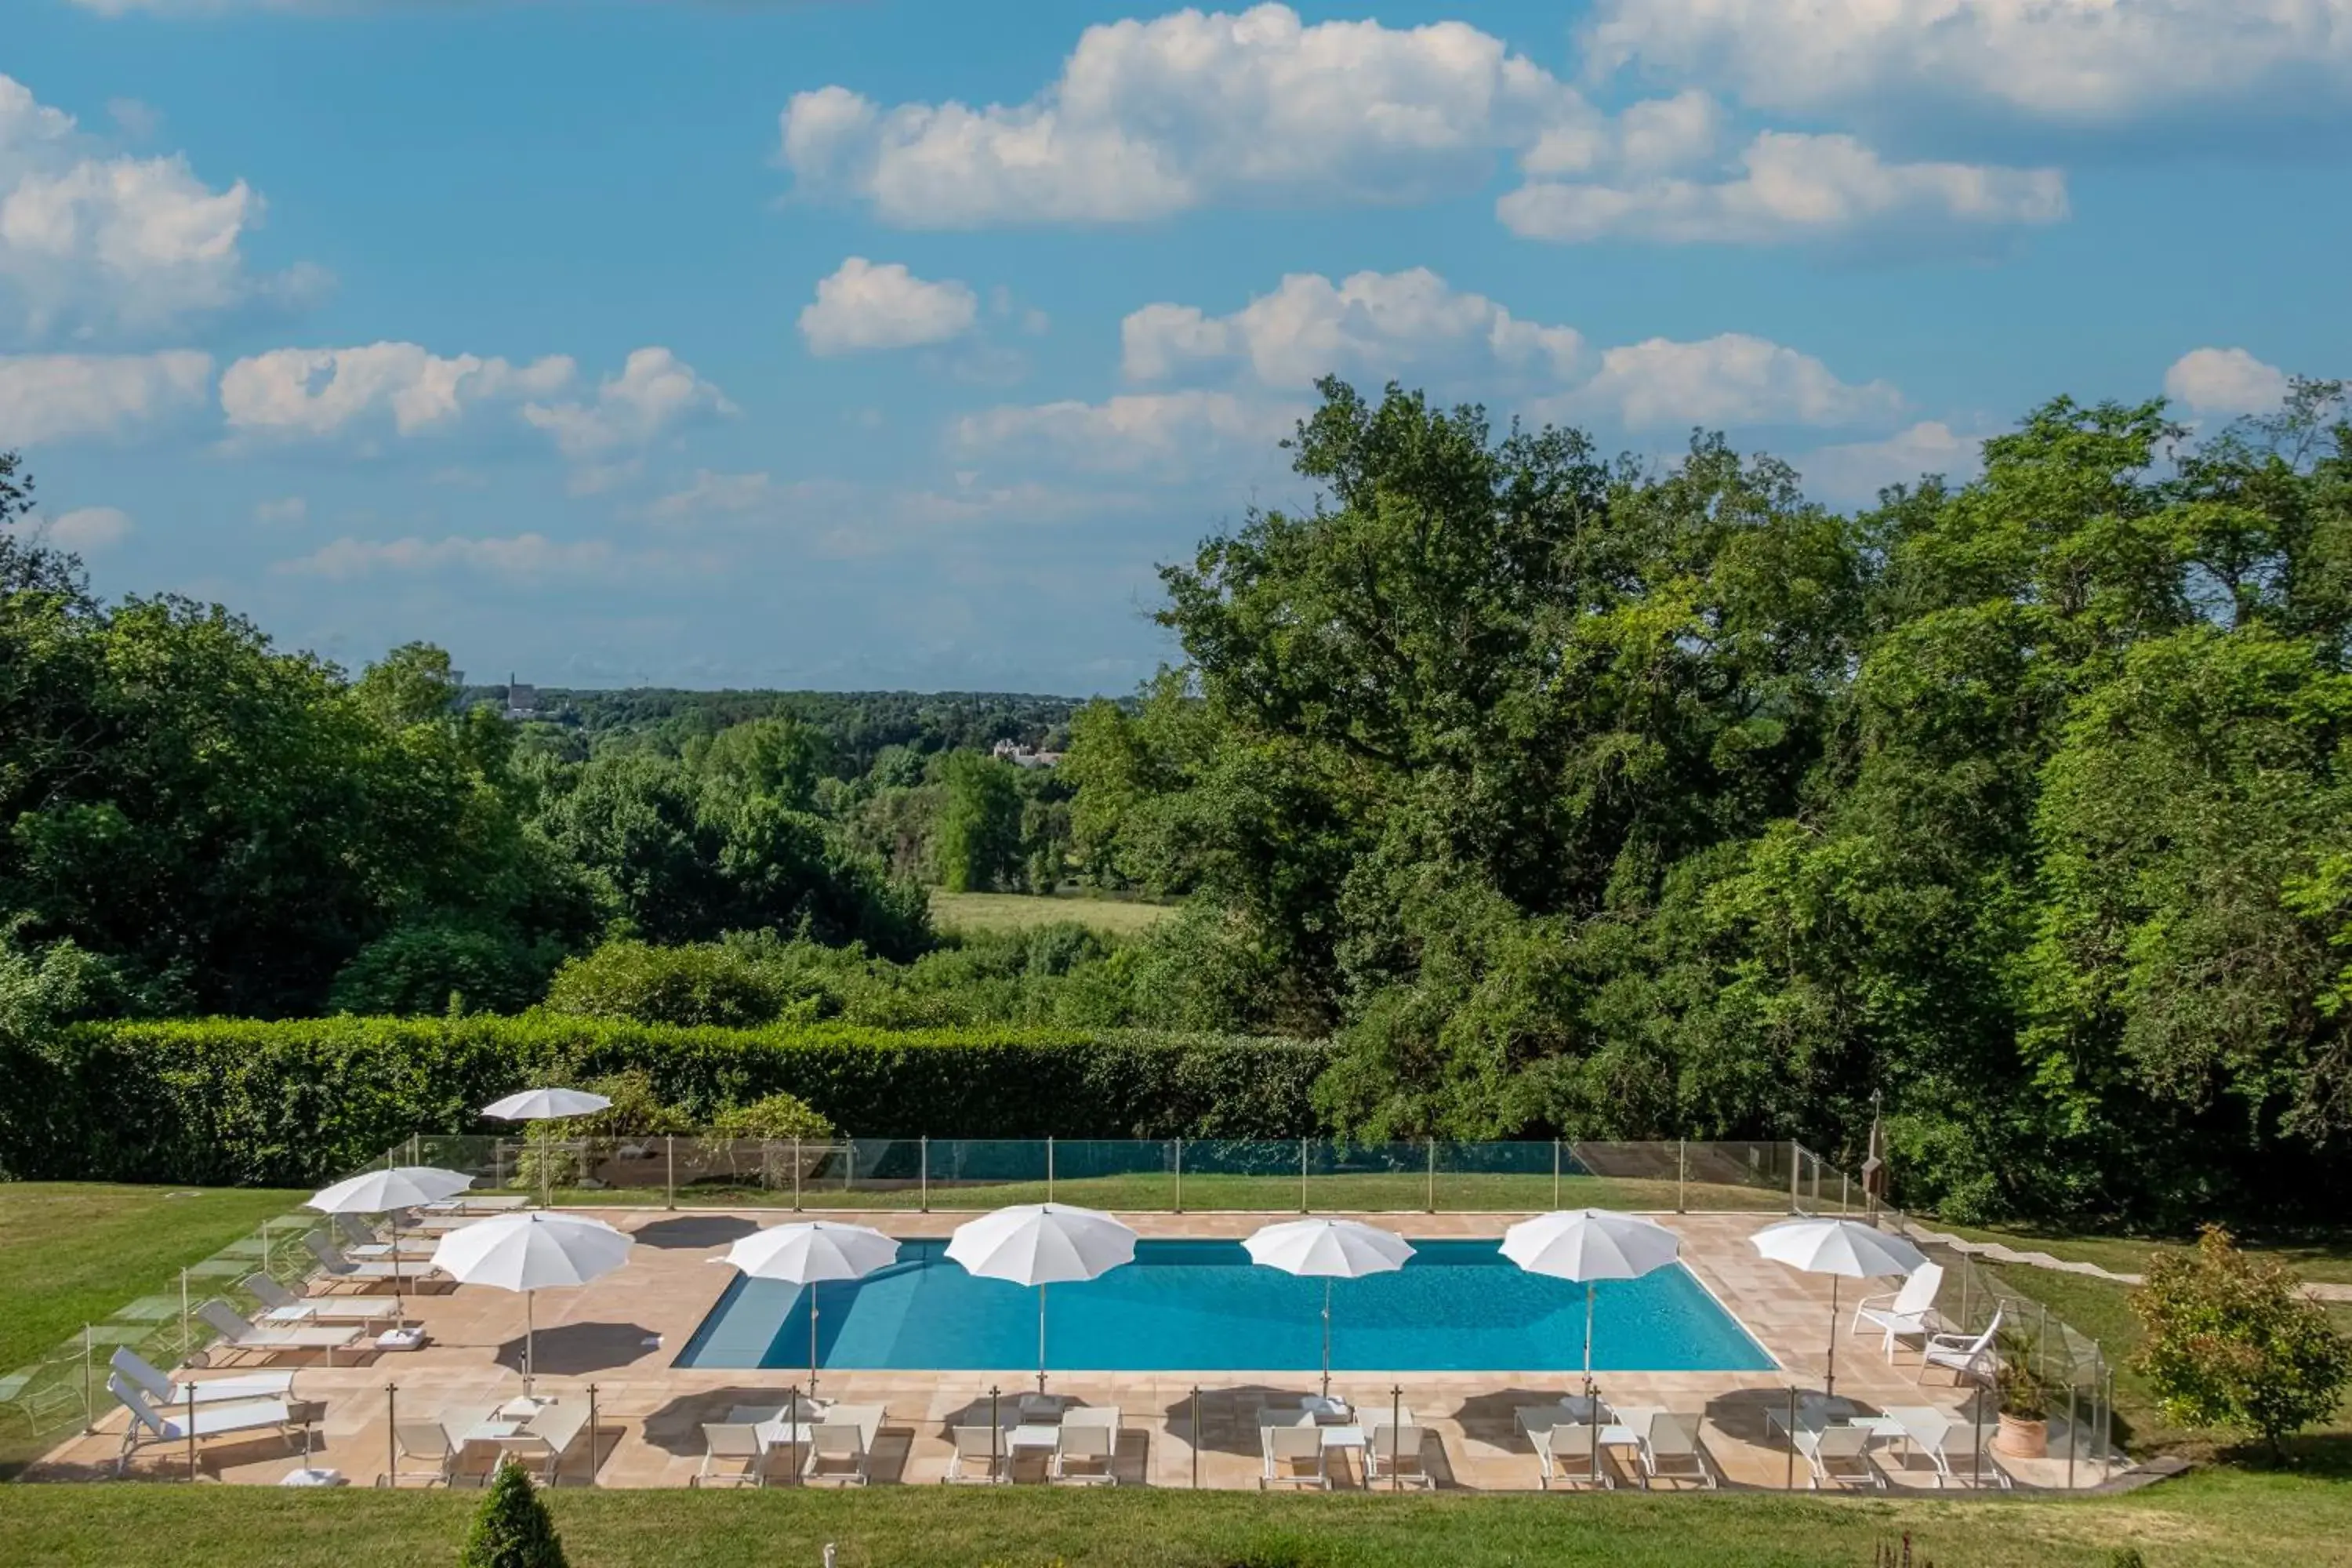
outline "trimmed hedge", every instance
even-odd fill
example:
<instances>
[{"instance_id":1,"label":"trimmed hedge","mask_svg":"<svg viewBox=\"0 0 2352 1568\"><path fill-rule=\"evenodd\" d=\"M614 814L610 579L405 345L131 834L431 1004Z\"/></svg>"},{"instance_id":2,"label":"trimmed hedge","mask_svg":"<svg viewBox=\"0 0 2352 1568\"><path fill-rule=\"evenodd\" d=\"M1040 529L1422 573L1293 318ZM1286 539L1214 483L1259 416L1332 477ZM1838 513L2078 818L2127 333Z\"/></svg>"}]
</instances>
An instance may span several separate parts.
<instances>
[{"instance_id":1,"label":"trimmed hedge","mask_svg":"<svg viewBox=\"0 0 2352 1568\"><path fill-rule=\"evenodd\" d=\"M1000 1028L897 1031L813 1023L749 1030L650 1026L533 1013L512 1017L361 1018L79 1025L42 1042L0 1047L0 1177L297 1185L339 1177L411 1133L512 1131L478 1118L473 1109L520 1088L644 1068L661 1098L701 1120L777 1091L797 1095L849 1133L873 1137L1286 1138L1321 1133L1309 1087L1329 1059L1323 1044L1233 1037Z\"/></svg>"}]
</instances>

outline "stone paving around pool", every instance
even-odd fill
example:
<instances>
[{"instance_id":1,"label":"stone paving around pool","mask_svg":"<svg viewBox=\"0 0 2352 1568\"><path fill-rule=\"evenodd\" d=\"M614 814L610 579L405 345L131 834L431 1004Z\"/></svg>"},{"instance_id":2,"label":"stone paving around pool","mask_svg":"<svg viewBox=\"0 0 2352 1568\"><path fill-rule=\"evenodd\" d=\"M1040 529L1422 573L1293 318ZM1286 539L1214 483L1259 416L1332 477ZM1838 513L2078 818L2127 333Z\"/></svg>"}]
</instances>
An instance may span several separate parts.
<instances>
[{"instance_id":1,"label":"stone paving around pool","mask_svg":"<svg viewBox=\"0 0 2352 1568\"><path fill-rule=\"evenodd\" d=\"M538 1393L562 1402L596 1400L594 1464L584 1438L562 1468L561 1483L626 1487L686 1486L704 1465L703 1426L741 1405L782 1405L806 1379L787 1370L686 1369L671 1364L735 1275L710 1260L732 1239L781 1218L772 1211L665 1213L625 1209L591 1212L636 1237L628 1264L583 1289L537 1293ZM1789 1407L1790 1387L1819 1393L1831 1313L1831 1283L1759 1258L1746 1238L1780 1215L1707 1214L1656 1216L1682 1237L1684 1262L1780 1364L1781 1373L1610 1373L1600 1394L1613 1407L1650 1406L1701 1415L1704 1447L1726 1484L1740 1489L1808 1485L1772 1415ZM496 1406L520 1394L523 1299L500 1289L443 1283L408 1302L429 1339L419 1351L343 1352L333 1366L311 1353L241 1363L297 1368L291 1397L325 1406L311 1433L311 1463L358 1485L381 1485L393 1467L389 1403L404 1424ZM1078 1373L1051 1378L1054 1394L1120 1412L1114 1473L1121 1483L1255 1489L1263 1473L1257 1413L1316 1392L1317 1374L1235 1370L1224 1374ZM1335 1374L1334 1390L1365 1410L1406 1405L1427 1433L1423 1464L1433 1485L1475 1490L1534 1489L1539 1463L1514 1413L1573 1393L1573 1374L1500 1372ZM828 1400L884 1408L871 1466L876 1484L932 1484L949 1474L955 1425L987 1425L992 1384L1010 1402L1036 1383L1034 1366L992 1373L825 1372L819 1391ZM1972 1417L1974 1393L1938 1371L1919 1383L1916 1351L1888 1364L1876 1334L1848 1335L1855 1282L1844 1281L1838 1325L1837 1394L1864 1410L1926 1405ZM273 1485L302 1463L299 1448L273 1433L205 1440L197 1462L205 1479ZM99 1430L53 1449L26 1478L55 1480L112 1476L128 1415L103 1393ZM1997 1460L2019 1487L2094 1486L2124 1462L2084 1451L2069 1467L2063 1412L2053 1415L2050 1458ZM1121 1215L1143 1237L1239 1238L1282 1215ZM1495 1237L1519 1215L1367 1215L1410 1237ZM906 1238L947 1236L964 1214L804 1215L870 1225ZM1936 1488L1933 1465L1899 1447L1874 1451L1878 1470L1894 1488ZM128 1467L131 1477L185 1479L184 1445L142 1447ZM1630 1450L1611 1450L1603 1471L1619 1485L1640 1485ZM1335 1451L1334 1484L1361 1485L1360 1454ZM469 1450L460 1479L477 1479L493 1458ZM1042 1479L1043 1458L1023 1455L1014 1479ZM791 1479L780 1455L771 1484ZM1962 1486L1972 1463L1954 1460Z\"/></svg>"}]
</instances>

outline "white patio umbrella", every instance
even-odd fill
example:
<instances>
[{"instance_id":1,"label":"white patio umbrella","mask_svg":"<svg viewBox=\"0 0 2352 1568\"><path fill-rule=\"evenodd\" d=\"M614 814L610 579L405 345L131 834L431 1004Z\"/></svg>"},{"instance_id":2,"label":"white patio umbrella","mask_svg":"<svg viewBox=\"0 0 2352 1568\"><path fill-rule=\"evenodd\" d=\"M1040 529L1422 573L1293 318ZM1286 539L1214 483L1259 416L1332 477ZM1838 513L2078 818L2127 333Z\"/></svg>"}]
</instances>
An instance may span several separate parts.
<instances>
[{"instance_id":1,"label":"white patio umbrella","mask_svg":"<svg viewBox=\"0 0 2352 1568\"><path fill-rule=\"evenodd\" d=\"M1653 1220L1612 1211L1591 1208L1544 1214L1513 1225L1507 1231L1500 1250L1503 1256L1529 1272L1587 1284L1587 1307L1583 1351L1583 1378L1587 1394L1591 1394L1594 1303L1598 1280L1636 1279L1676 1261L1680 1244L1674 1233Z\"/></svg>"},{"instance_id":2,"label":"white patio umbrella","mask_svg":"<svg viewBox=\"0 0 2352 1568\"><path fill-rule=\"evenodd\" d=\"M1832 1284L1824 1392L1833 1395L1839 1279L1907 1275L1926 1262L1925 1255L1905 1238L1856 1220L1822 1217L1790 1219L1765 1228L1748 1238L1760 1255L1804 1272L1830 1275Z\"/></svg>"},{"instance_id":3,"label":"white patio umbrella","mask_svg":"<svg viewBox=\"0 0 2352 1568\"><path fill-rule=\"evenodd\" d=\"M634 1238L603 1221L583 1215L534 1212L496 1215L447 1234L437 1244L432 1262L462 1283L487 1285L524 1294L526 1305L526 1345L523 1372L526 1394L530 1392L535 1370L535 1321L531 1298L538 1289L580 1286L614 1270L626 1261Z\"/></svg>"},{"instance_id":4,"label":"white patio umbrella","mask_svg":"<svg viewBox=\"0 0 2352 1568\"><path fill-rule=\"evenodd\" d=\"M444 1200L471 1185L472 1176L435 1167L413 1166L368 1171L320 1190L307 1200L304 1205L325 1214L394 1214L391 1258L396 1297L402 1293L403 1282L400 1272L398 1211Z\"/></svg>"},{"instance_id":5,"label":"white patio umbrella","mask_svg":"<svg viewBox=\"0 0 2352 1568\"><path fill-rule=\"evenodd\" d=\"M1107 1213L1071 1205L1046 1204L1016 1205L997 1210L956 1227L944 1254L975 1276L1004 1279L1038 1288L1039 1321L1039 1391L1044 1392L1046 1379L1046 1289L1051 1283L1089 1280L1132 1260L1138 1234Z\"/></svg>"},{"instance_id":6,"label":"white patio umbrella","mask_svg":"<svg viewBox=\"0 0 2352 1568\"><path fill-rule=\"evenodd\" d=\"M498 1120L541 1122L541 1169L542 1190L542 1206L550 1206L551 1195L546 1122L595 1112L611 1108L610 1099L589 1091L560 1088L544 1088L526 1090L499 1099L480 1109L481 1115Z\"/></svg>"},{"instance_id":7,"label":"white patio umbrella","mask_svg":"<svg viewBox=\"0 0 2352 1568\"><path fill-rule=\"evenodd\" d=\"M751 1277L792 1283L808 1289L810 1310L810 1391L814 1394L818 1376L818 1284L823 1281L859 1279L898 1260L900 1242L867 1226L809 1220L770 1227L737 1240L720 1259Z\"/></svg>"},{"instance_id":8,"label":"white patio umbrella","mask_svg":"<svg viewBox=\"0 0 2352 1568\"><path fill-rule=\"evenodd\" d=\"M1400 1270L1416 1249L1393 1233L1351 1219L1311 1218L1267 1225L1252 1235L1244 1244L1254 1263L1303 1277L1316 1277L1324 1279L1322 1395L1328 1399L1330 1381L1331 1280Z\"/></svg>"}]
</instances>

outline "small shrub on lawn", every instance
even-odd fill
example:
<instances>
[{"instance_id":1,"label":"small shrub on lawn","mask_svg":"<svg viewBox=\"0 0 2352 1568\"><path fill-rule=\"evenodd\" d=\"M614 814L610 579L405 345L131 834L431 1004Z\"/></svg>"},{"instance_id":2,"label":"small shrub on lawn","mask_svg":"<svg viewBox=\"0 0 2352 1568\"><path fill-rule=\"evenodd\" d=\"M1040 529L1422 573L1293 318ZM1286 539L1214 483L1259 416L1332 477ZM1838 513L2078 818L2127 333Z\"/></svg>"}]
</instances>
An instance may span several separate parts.
<instances>
[{"instance_id":1,"label":"small shrub on lawn","mask_svg":"<svg viewBox=\"0 0 2352 1568\"><path fill-rule=\"evenodd\" d=\"M2167 1419L2189 1426L2216 1426L2260 1436L2275 1460L2284 1458L2284 1438L2336 1413L2352 1373L2352 1340L2335 1331L2322 1307L2301 1292L2299 1280L2283 1263L2247 1257L2219 1226L2207 1226L2195 1250L2156 1255L2129 1303L2142 1324L2147 1342L2136 1364L2156 1391Z\"/></svg>"},{"instance_id":2,"label":"small shrub on lawn","mask_svg":"<svg viewBox=\"0 0 2352 1568\"><path fill-rule=\"evenodd\" d=\"M459 1568L567 1568L565 1555L546 1507L523 1468L509 1461L500 1465L478 1513L459 1559Z\"/></svg>"}]
</instances>

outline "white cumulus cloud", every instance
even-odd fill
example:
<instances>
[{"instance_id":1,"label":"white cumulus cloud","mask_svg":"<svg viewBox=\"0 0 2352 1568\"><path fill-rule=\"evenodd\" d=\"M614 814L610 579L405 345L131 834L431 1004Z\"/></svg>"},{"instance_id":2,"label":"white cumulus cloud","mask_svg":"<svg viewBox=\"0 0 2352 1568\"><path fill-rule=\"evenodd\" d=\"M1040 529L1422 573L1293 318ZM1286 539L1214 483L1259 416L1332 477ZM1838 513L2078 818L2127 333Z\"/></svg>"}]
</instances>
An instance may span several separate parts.
<instances>
[{"instance_id":1,"label":"white cumulus cloud","mask_svg":"<svg viewBox=\"0 0 2352 1568\"><path fill-rule=\"evenodd\" d=\"M1449 376L1527 373L1552 381L1573 372L1583 342L1574 329L1525 321L1486 296L1454 289L1428 268L1391 273L1359 272L1336 284L1321 274L1288 274L1276 290L1225 316L1210 316L1196 307L1155 302L1129 314L1122 323L1122 370L1130 380L1153 381L1222 363L1244 363L1258 382L1274 388L1304 389L1323 374Z\"/></svg>"},{"instance_id":2,"label":"white cumulus cloud","mask_svg":"<svg viewBox=\"0 0 2352 1568\"><path fill-rule=\"evenodd\" d=\"M1899 482L1912 483L1927 475L1939 475L1956 483L1973 479L1981 468L1981 437L1962 436L1942 421L1922 421L1880 440L1824 446L1795 461L1807 482L1807 492L1818 500L1846 506L1868 505L1885 487Z\"/></svg>"},{"instance_id":3,"label":"white cumulus cloud","mask_svg":"<svg viewBox=\"0 0 2352 1568\"><path fill-rule=\"evenodd\" d=\"M96 331L150 330L197 313L232 307L260 294L299 292L315 283L315 270L300 268L274 279L248 273L240 242L262 216L262 198L241 180L218 189L197 177L184 157L110 156L79 131L71 116L38 102L24 84L0 74L0 294L20 306L26 329L37 337L59 328Z\"/></svg>"},{"instance_id":4,"label":"white cumulus cloud","mask_svg":"<svg viewBox=\"0 0 2352 1568\"><path fill-rule=\"evenodd\" d=\"M415 436L450 429L477 404L550 394L571 381L574 363L564 356L550 356L524 365L468 354L443 358L413 342L382 342L356 347L274 350L236 361L222 374L219 397L228 423L236 431L258 435L323 437L387 418L399 436Z\"/></svg>"},{"instance_id":5,"label":"white cumulus cloud","mask_svg":"<svg viewBox=\"0 0 2352 1568\"><path fill-rule=\"evenodd\" d=\"M109 548L128 537L134 528L131 518L120 509L101 506L72 510L48 521L44 531L47 542L58 548L81 554L94 553Z\"/></svg>"},{"instance_id":6,"label":"white cumulus cloud","mask_svg":"<svg viewBox=\"0 0 2352 1568\"><path fill-rule=\"evenodd\" d=\"M0 448L78 437L111 435L201 405L209 392L212 360L201 352L177 351L149 355L0 355Z\"/></svg>"},{"instance_id":7,"label":"white cumulus cloud","mask_svg":"<svg viewBox=\"0 0 2352 1568\"><path fill-rule=\"evenodd\" d=\"M714 386L666 347L649 346L630 353L620 374L603 380L593 400L551 405L526 404L522 415L532 425L549 433L567 458L586 459L648 443L692 419L735 414L737 408Z\"/></svg>"},{"instance_id":8,"label":"white cumulus cloud","mask_svg":"<svg viewBox=\"0 0 2352 1568\"><path fill-rule=\"evenodd\" d=\"M2055 123L2113 124L2200 106L2256 114L2332 104L2339 113L2352 80L2352 0L1601 0L1584 37L1600 69L1630 62L1656 74L1717 82L1751 106L1811 112L1861 107L1895 110L1962 98Z\"/></svg>"},{"instance_id":9,"label":"white cumulus cloud","mask_svg":"<svg viewBox=\"0 0 2352 1568\"><path fill-rule=\"evenodd\" d=\"M1631 180L1535 180L1499 199L1496 212L1506 226L1523 237L1569 243L1617 237L1678 243L1767 244L1841 237L1868 229L1968 226L2044 225L2063 219L2068 210L2064 175L2057 169L2020 169L1957 163L1888 163L1852 136L1765 132L1739 153L1737 171L1724 177L1663 176Z\"/></svg>"},{"instance_id":10,"label":"white cumulus cloud","mask_svg":"<svg viewBox=\"0 0 2352 1568\"><path fill-rule=\"evenodd\" d=\"M972 289L958 280L927 281L917 277L902 263L876 264L854 255L816 285L816 300L800 311L797 324L812 353L822 355L910 347L949 341L971 331L977 320L979 302Z\"/></svg>"},{"instance_id":11,"label":"white cumulus cloud","mask_svg":"<svg viewBox=\"0 0 2352 1568\"><path fill-rule=\"evenodd\" d=\"M1901 396L1890 384L1876 381L1858 385L1840 380L1820 359L1746 333L1727 333L1694 342L1655 339L1603 351L1597 374L1570 395L1567 406L1574 410L1612 416L1631 430L1688 425L1724 426L1788 424L1830 426L1889 416L1901 408Z\"/></svg>"},{"instance_id":12,"label":"white cumulus cloud","mask_svg":"<svg viewBox=\"0 0 2352 1568\"><path fill-rule=\"evenodd\" d=\"M1182 11L1150 20L1125 20L1087 27L1055 82L1024 104L909 103L886 108L840 85L798 94L782 115L782 157L804 189L844 192L870 202L885 220L908 226L954 227L1001 222L1128 222L1160 217L1216 200L1402 201L1485 179L1497 153L1530 146L1548 127L1589 111L1573 89L1489 35L1459 21L1394 29L1369 20L1305 24L1287 5L1262 5L1240 13Z\"/></svg>"},{"instance_id":13,"label":"white cumulus cloud","mask_svg":"<svg viewBox=\"0 0 2352 1568\"><path fill-rule=\"evenodd\" d=\"M976 458L1013 454L1042 454L1080 469L1110 472L1185 468L1236 447L1268 449L1305 411L1223 391L1186 390L1168 393L1120 395L1100 403L1068 400L1032 405L1003 405L959 418L950 428L951 442L963 454Z\"/></svg>"},{"instance_id":14,"label":"white cumulus cloud","mask_svg":"<svg viewBox=\"0 0 2352 1568\"><path fill-rule=\"evenodd\" d=\"M2167 371L2163 382L2166 396L2200 415L2267 414L2277 409L2290 389L2286 373L2260 360L2242 348L2201 347L2181 356Z\"/></svg>"}]
</instances>

